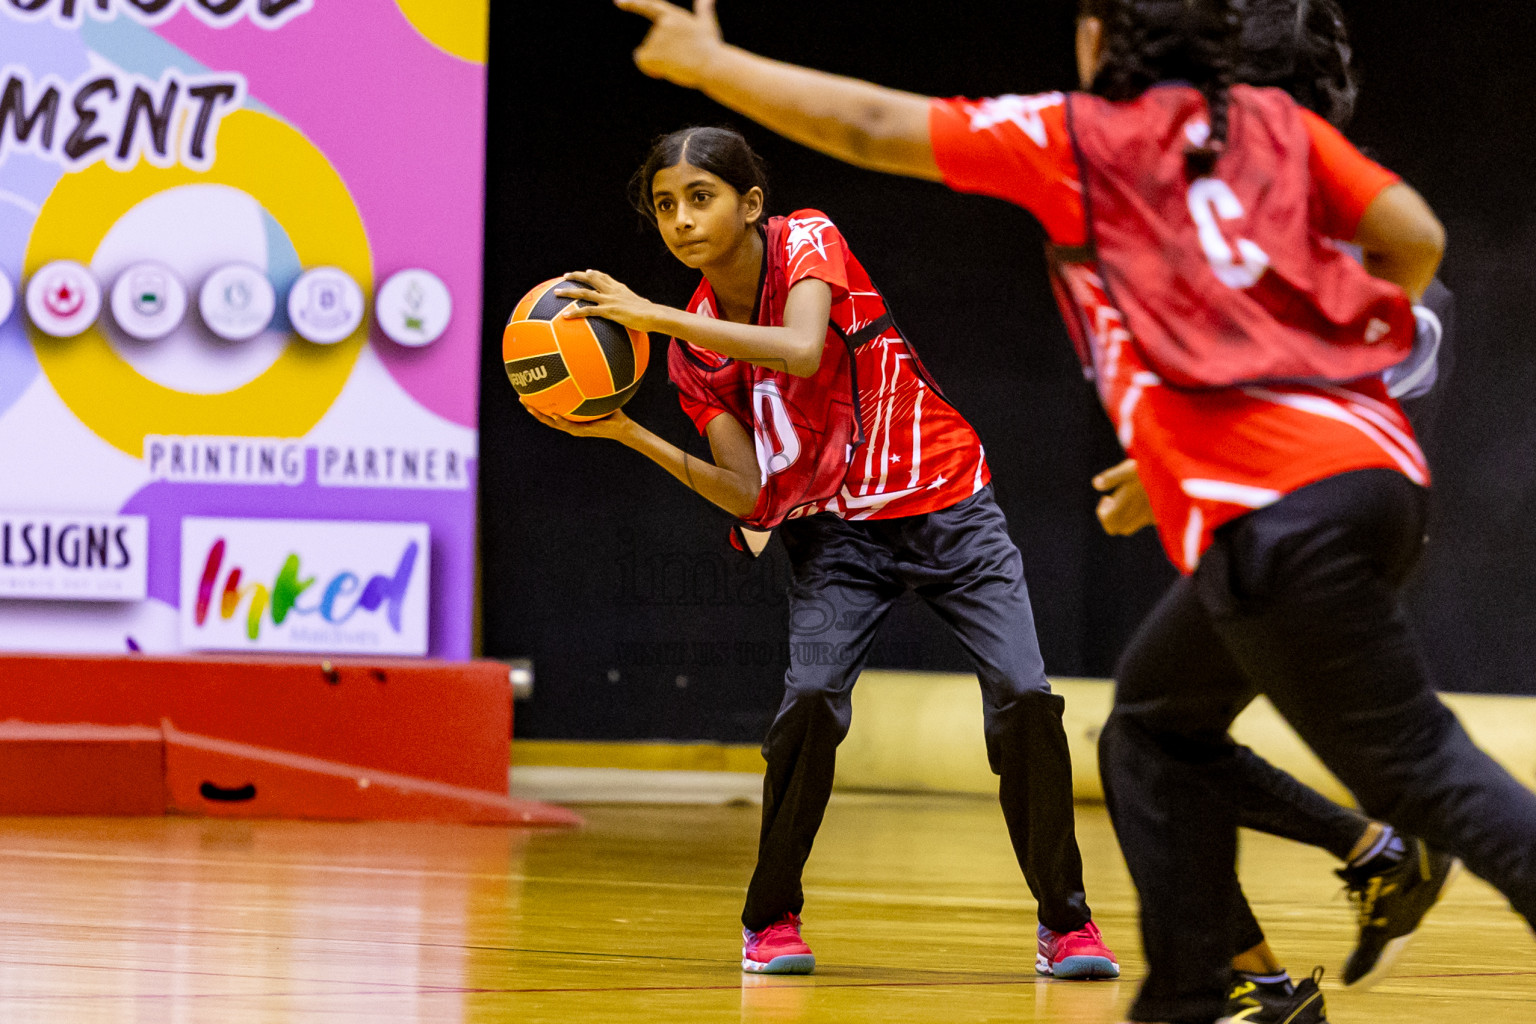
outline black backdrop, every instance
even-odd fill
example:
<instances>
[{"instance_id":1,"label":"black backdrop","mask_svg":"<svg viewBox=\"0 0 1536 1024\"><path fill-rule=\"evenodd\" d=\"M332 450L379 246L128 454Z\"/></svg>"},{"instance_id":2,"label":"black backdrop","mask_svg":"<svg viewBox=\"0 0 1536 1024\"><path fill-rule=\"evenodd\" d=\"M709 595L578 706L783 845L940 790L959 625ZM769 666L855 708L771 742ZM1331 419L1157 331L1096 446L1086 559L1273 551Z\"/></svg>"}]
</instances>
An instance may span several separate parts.
<instances>
[{"instance_id":1,"label":"black backdrop","mask_svg":"<svg viewBox=\"0 0 1536 1024\"><path fill-rule=\"evenodd\" d=\"M602 268L657 301L682 304L696 282L625 205L624 184L654 135L689 124L731 124L743 130L769 162L774 212L815 205L836 219L940 381L986 442L998 497L1023 554L1047 668L1054 675L1107 675L1136 622L1174 576L1149 533L1118 541L1098 533L1089 476L1121 457L1107 422L1076 367L1045 283L1039 227L1021 209L925 184L858 171L783 141L694 93L641 77L629 61L644 24L598 0L492 4L484 362L481 405L481 534L484 654L535 659L536 697L519 708L517 734L531 737L759 740L778 702L784 661L784 560L776 543L754 563L727 545L728 518L616 443L571 438L540 426L521 411L500 367L499 329L515 299L536 282L570 269ZM1442 275L1459 295L1458 353L1425 445L1437 477L1430 549L1409 597L1438 684L1445 689L1536 693L1536 198L1536 68L1528 4L1514 0L1475 4L1347 2L1366 86L1351 137L1422 190L1448 225L1452 246ZM875 0L721 0L726 39L772 56L932 95L987 95L1071 87L1072 0L897 5ZM912 604L893 613L871 658L878 667L967 669L963 653L927 610ZM704 452L666 380L663 339L629 413L674 442Z\"/></svg>"}]
</instances>

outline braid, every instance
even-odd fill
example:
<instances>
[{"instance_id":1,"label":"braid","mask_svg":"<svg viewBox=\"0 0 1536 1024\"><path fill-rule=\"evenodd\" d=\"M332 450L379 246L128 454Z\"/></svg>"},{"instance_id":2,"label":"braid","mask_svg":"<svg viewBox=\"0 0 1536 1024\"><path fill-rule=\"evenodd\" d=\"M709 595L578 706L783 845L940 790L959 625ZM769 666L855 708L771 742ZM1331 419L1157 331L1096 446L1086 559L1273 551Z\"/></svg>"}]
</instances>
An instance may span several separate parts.
<instances>
[{"instance_id":1,"label":"braid","mask_svg":"<svg viewBox=\"0 0 1536 1024\"><path fill-rule=\"evenodd\" d=\"M1191 0L1195 15L1189 30L1197 47L1207 49L1204 62L1208 71L1200 87L1208 106L1209 134L1204 144L1190 149L1185 153L1187 172L1192 179L1213 175L1215 166L1226 146L1230 119L1230 91L1237 81L1237 54L1242 28L1239 0L1212 0L1209 12L1200 11L1202 0ZM1203 13L1208 13L1211 32L1201 32L1205 18L1198 17Z\"/></svg>"}]
</instances>

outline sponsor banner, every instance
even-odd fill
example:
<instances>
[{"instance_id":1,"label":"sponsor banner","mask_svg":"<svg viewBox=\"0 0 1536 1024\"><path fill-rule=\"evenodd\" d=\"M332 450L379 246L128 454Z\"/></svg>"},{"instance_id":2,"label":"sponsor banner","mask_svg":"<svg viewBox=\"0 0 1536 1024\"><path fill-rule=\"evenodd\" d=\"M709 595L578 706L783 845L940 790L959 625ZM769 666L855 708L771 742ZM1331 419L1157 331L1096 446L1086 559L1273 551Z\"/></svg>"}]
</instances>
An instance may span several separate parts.
<instances>
[{"instance_id":1,"label":"sponsor banner","mask_svg":"<svg viewBox=\"0 0 1536 1024\"><path fill-rule=\"evenodd\" d=\"M148 542L147 519L142 516L0 513L0 598L42 600L129 602L145 600L147 590Z\"/></svg>"},{"instance_id":2,"label":"sponsor banner","mask_svg":"<svg viewBox=\"0 0 1536 1024\"><path fill-rule=\"evenodd\" d=\"M201 648L236 619L221 617L222 589L200 629L183 628L181 531L184 518L428 524L432 547L427 654L457 660L472 655L482 261L488 0L0 0L0 481L0 508L92 511L147 518L148 563L142 603L0 600L0 649L172 653ZM251 554L235 591L258 582L270 598L255 639L220 641L225 649L406 650L383 603L320 629L321 615L303 613L339 572L368 580L395 570L359 563L319 568L326 547L301 538L293 548L311 585L275 624L277 565L258 569ZM424 540L411 578L426 586ZM354 596L344 575L330 611Z\"/></svg>"},{"instance_id":3,"label":"sponsor banner","mask_svg":"<svg viewBox=\"0 0 1536 1024\"><path fill-rule=\"evenodd\" d=\"M396 443L304 445L291 439L220 436L192 437L146 435L142 457L153 479L181 483L218 484L301 485L307 482L307 453L315 452L319 486L422 490L469 490L472 485L473 451L452 446Z\"/></svg>"},{"instance_id":4,"label":"sponsor banner","mask_svg":"<svg viewBox=\"0 0 1536 1024\"><path fill-rule=\"evenodd\" d=\"M184 649L199 650L424 655L428 650L430 528L424 523L342 522L277 519L224 519L189 517L181 521L180 640Z\"/></svg>"}]
</instances>

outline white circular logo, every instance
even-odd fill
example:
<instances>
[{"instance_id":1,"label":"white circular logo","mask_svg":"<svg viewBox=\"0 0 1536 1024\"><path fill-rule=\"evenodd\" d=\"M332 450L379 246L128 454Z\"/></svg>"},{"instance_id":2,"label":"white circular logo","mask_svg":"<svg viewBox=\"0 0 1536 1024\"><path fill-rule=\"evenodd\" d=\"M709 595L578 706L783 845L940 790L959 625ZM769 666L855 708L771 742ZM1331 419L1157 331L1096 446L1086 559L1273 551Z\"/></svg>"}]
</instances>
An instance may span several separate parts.
<instances>
[{"instance_id":1,"label":"white circular logo","mask_svg":"<svg viewBox=\"0 0 1536 1024\"><path fill-rule=\"evenodd\" d=\"M143 342L164 339L180 326L185 315L188 299L186 288L169 267L157 262L143 262L132 265L119 275L112 288L110 304L114 320L125 334Z\"/></svg>"},{"instance_id":2,"label":"white circular logo","mask_svg":"<svg viewBox=\"0 0 1536 1024\"><path fill-rule=\"evenodd\" d=\"M318 344L332 344L342 341L357 330L364 316L364 300L361 290L354 280L342 271L331 267L319 267L307 271L294 282L288 297L289 317L297 333L308 341Z\"/></svg>"},{"instance_id":3,"label":"white circular logo","mask_svg":"<svg viewBox=\"0 0 1536 1024\"><path fill-rule=\"evenodd\" d=\"M216 336L231 342L249 340L270 327L276 308L276 291L266 275L252 265L232 264L217 269L206 279L199 293L199 308L203 321Z\"/></svg>"},{"instance_id":4,"label":"white circular logo","mask_svg":"<svg viewBox=\"0 0 1536 1024\"><path fill-rule=\"evenodd\" d=\"M57 338L70 338L81 334L95 322L101 308L101 289L89 270L77 262L64 260L46 264L30 279L26 292L26 307L33 324L44 333Z\"/></svg>"},{"instance_id":5,"label":"white circular logo","mask_svg":"<svg viewBox=\"0 0 1536 1024\"><path fill-rule=\"evenodd\" d=\"M420 347L430 344L442 336L451 321L452 299L448 288L438 276L424 269L406 269L391 276L379 291L375 305L375 315L380 328L390 339L403 346Z\"/></svg>"},{"instance_id":6,"label":"white circular logo","mask_svg":"<svg viewBox=\"0 0 1536 1024\"><path fill-rule=\"evenodd\" d=\"M0 324L4 324L9 318L15 307L15 288L7 274L0 272Z\"/></svg>"}]
</instances>

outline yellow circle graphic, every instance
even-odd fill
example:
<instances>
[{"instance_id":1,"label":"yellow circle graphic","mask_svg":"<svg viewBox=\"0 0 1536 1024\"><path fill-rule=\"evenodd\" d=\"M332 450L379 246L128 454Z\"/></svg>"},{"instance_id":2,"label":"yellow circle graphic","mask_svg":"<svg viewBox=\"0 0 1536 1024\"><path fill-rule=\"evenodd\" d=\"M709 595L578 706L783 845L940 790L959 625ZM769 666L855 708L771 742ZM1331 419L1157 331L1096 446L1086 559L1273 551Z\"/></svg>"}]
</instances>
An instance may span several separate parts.
<instances>
[{"instance_id":1,"label":"yellow circle graphic","mask_svg":"<svg viewBox=\"0 0 1536 1024\"><path fill-rule=\"evenodd\" d=\"M399 9L423 37L445 52L471 63L486 64L488 52L488 25L490 0L395 0Z\"/></svg>"},{"instance_id":2,"label":"yellow circle graphic","mask_svg":"<svg viewBox=\"0 0 1536 1024\"><path fill-rule=\"evenodd\" d=\"M27 277L53 259L72 259L88 264L108 230L137 203L160 192L190 184L223 184L251 195L287 231L303 267L330 265L349 273L368 295L372 290L372 260L364 226L346 186L325 157L294 128L266 114L241 109L225 116L219 129L216 166L206 172L141 163L129 172L118 172L102 162L62 178L38 215L23 263ZM119 356L98 326L71 340L54 339L33 328L30 336L40 364L62 401L99 437L136 458L142 457L145 434L298 437L308 432L331 406L350 374L367 336L367 319L352 336L337 345L317 346L292 340L265 373L235 390L219 394L186 394L147 380Z\"/></svg>"}]
</instances>

